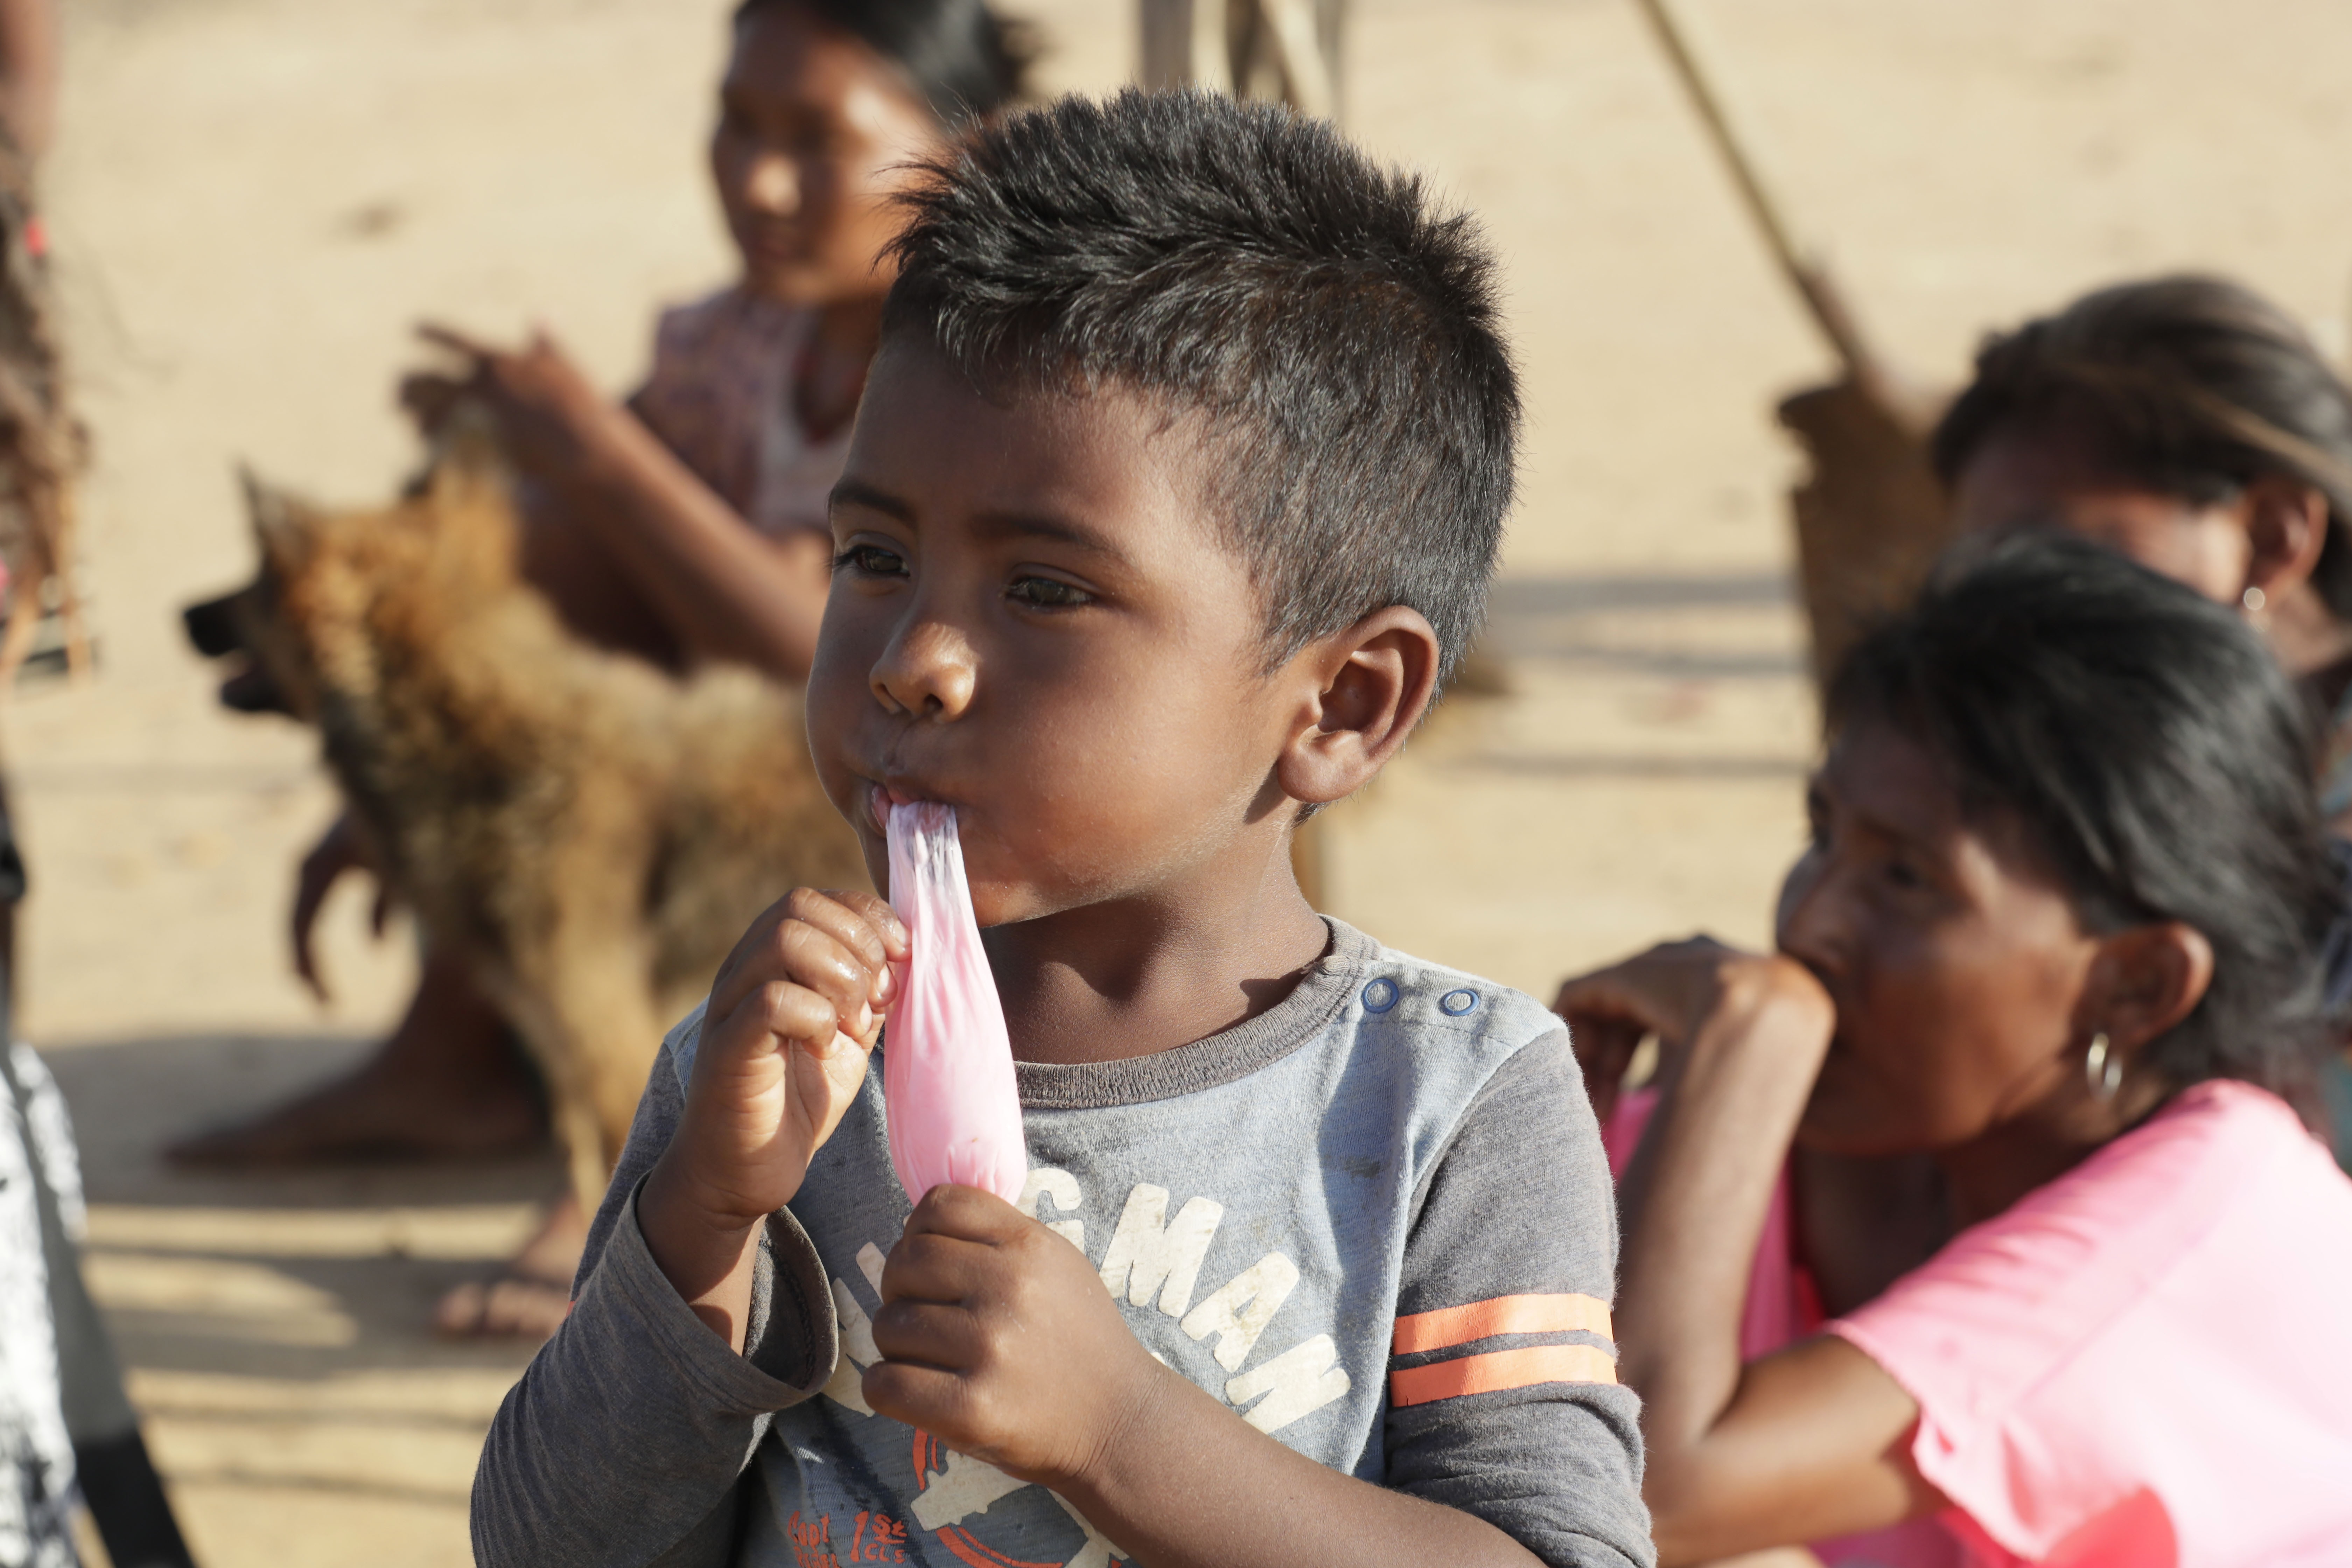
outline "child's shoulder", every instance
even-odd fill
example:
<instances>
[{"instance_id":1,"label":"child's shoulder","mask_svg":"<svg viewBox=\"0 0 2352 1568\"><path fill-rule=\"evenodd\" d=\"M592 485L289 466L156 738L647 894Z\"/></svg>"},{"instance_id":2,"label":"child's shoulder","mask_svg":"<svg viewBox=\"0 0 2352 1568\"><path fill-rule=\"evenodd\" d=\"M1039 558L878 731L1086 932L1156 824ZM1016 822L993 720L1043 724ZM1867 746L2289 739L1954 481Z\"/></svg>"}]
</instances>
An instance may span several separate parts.
<instances>
[{"instance_id":1,"label":"child's shoulder","mask_svg":"<svg viewBox=\"0 0 2352 1568\"><path fill-rule=\"evenodd\" d=\"M1328 916L1335 931L1335 950L1348 952L1360 973L1351 1005L1368 1025L1396 1036L1402 1043L1433 1049L1498 1050L1507 1055L1566 1027L1560 1018L1530 995L1487 978L1394 950Z\"/></svg>"},{"instance_id":2,"label":"child's shoulder","mask_svg":"<svg viewBox=\"0 0 2352 1568\"><path fill-rule=\"evenodd\" d=\"M1410 1085L1413 1100L1465 1107L1508 1067L1536 1071L1538 1058L1570 1060L1563 1021L1531 996L1486 977L1391 949L1335 920L1334 956L1348 956L1351 991L1333 1026L1347 1037L1346 1049L1383 1064L1381 1077Z\"/></svg>"}]
</instances>

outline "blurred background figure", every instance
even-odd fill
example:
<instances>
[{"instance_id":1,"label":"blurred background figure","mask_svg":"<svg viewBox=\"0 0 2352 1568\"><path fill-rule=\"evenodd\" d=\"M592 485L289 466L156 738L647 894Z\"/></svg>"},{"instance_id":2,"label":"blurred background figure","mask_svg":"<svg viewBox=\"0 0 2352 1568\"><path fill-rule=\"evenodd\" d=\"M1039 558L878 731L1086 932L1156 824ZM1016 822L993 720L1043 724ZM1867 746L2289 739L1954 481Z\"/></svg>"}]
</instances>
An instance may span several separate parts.
<instances>
[{"instance_id":1,"label":"blurred background figure","mask_svg":"<svg viewBox=\"0 0 2352 1568\"><path fill-rule=\"evenodd\" d=\"M1239 97L1285 102L1307 115L1331 119L1343 111L1341 65L1347 0L1139 0L1139 81L1149 89L1194 88Z\"/></svg>"},{"instance_id":2,"label":"blurred background figure","mask_svg":"<svg viewBox=\"0 0 2352 1568\"><path fill-rule=\"evenodd\" d=\"M124 1568L181 1568L191 1562L139 1427L106 1327L83 1280L79 1252L85 1215L79 1155L67 1107L41 1058L16 1037L16 912L27 883L4 785L0 786L0 1564L7 1568L68 1568L78 1561L71 1523L76 1503L87 1503L113 1562ZM52 0L0 0L0 478L12 516L10 622L0 642L0 693L12 680L30 645L43 577L56 575L71 614L65 489L70 459L57 423L66 418L43 281L47 247L33 200L33 170L54 133L58 72L58 22ZM87 657L76 643L68 647L77 668Z\"/></svg>"},{"instance_id":3,"label":"blurred background figure","mask_svg":"<svg viewBox=\"0 0 2352 1568\"><path fill-rule=\"evenodd\" d=\"M1021 91L1023 40L980 0L748 0L738 8L709 148L709 172L743 270L735 284L661 317L648 380L625 404L606 401L546 331L511 351L436 326L425 335L460 362L456 373L411 377L403 398L429 433L462 396L489 408L524 482L523 571L582 638L675 669L711 660L739 661L795 684L805 679L831 574L827 496L840 467L894 269L885 252L898 226L889 195L951 127L969 115L994 113ZM506 1024L454 952L427 952L415 999L381 1051L355 1072L243 1125L192 1139L174 1150L183 1162L220 1165L296 1162L373 1154L476 1154L536 1140L544 1122L535 1084ZM441 1307L445 1331L545 1335L560 1321L585 1226L576 1205L566 1199L508 1279L458 1289ZM333 881L359 864L360 843L346 817L303 862L293 923L299 969L315 981L310 929Z\"/></svg>"},{"instance_id":4,"label":"blurred background figure","mask_svg":"<svg viewBox=\"0 0 2352 1568\"><path fill-rule=\"evenodd\" d=\"M59 38L55 0L7 0L0 5L0 121L16 148L29 160L37 161L48 150L56 127Z\"/></svg>"},{"instance_id":5,"label":"blurred background figure","mask_svg":"<svg viewBox=\"0 0 2352 1568\"><path fill-rule=\"evenodd\" d=\"M1989 341L1978 358L1975 378L1945 416L1933 438L1936 468L1951 489L1958 527L1969 531L2059 530L2095 540L2242 613L2301 686L2326 733L2316 778L2338 868L2352 866L2352 395L2293 318L2246 289L2222 279L2179 277L2111 286ZM2338 1161L2352 1168L2352 1068L2340 1049L2327 1062L2322 1082ZM2329 1003L2339 1026L2352 1025L2352 879L2345 881L2346 916L2330 946Z\"/></svg>"}]
</instances>

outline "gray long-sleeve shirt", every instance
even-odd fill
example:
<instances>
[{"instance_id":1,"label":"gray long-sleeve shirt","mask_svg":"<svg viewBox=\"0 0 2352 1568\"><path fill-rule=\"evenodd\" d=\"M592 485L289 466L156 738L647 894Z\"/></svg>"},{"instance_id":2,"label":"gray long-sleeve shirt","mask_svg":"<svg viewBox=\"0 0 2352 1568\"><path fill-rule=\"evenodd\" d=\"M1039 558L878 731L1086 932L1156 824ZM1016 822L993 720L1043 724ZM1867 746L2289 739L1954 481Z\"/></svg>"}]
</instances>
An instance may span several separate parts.
<instances>
[{"instance_id":1,"label":"gray long-sleeve shirt","mask_svg":"<svg viewBox=\"0 0 2352 1568\"><path fill-rule=\"evenodd\" d=\"M1592 1117L1559 1020L1522 994L1395 953L1335 921L1329 952L1287 997L1259 1017L1196 1044L1149 1057L1081 1066L1020 1065L1031 1171L1024 1205L1087 1255L1146 1347L1278 1440L1333 1468L1484 1517L1550 1564L1651 1564L1634 1397L1615 1383L1608 1316L1616 1251L1612 1196ZM818 1568L861 1562L1104 1567L1118 1550L1058 1499L868 1410L859 1392L883 1258L910 1210L887 1162L879 1061L791 1206L768 1221L760 1253L746 1351L738 1356L693 1315L652 1261L635 1217L635 1190L677 1126L699 1015L667 1039L582 1267L573 1313L500 1407L476 1479L473 1527L477 1561L491 1568L694 1563Z\"/></svg>"}]
</instances>

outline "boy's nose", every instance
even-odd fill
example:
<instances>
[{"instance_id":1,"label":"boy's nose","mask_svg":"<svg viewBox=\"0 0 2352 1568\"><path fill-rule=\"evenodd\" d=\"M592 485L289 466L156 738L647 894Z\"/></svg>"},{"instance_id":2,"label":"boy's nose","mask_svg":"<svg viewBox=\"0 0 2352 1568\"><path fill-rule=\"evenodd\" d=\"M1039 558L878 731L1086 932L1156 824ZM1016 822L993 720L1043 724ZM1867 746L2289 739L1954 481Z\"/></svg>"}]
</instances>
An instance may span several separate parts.
<instances>
[{"instance_id":1,"label":"boy's nose","mask_svg":"<svg viewBox=\"0 0 2352 1568\"><path fill-rule=\"evenodd\" d=\"M934 621L916 625L894 640L871 674L870 688L887 709L917 716L953 720L971 707L976 681L976 661L970 643L960 630Z\"/></svg>"}]
</instances>

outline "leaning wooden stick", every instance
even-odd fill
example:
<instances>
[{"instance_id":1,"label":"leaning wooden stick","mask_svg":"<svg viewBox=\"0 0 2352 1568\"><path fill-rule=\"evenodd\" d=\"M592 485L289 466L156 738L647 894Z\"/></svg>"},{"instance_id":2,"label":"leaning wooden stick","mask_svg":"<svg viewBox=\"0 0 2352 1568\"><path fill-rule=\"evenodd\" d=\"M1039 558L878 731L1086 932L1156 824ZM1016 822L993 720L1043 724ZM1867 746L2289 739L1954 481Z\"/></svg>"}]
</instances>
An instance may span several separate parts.
<instances>
[{"instance_id":1,"label":"leaning wooden stick","mask_svg":"<svg viewBox=\"0 0 2352 1568\"><path fill-rule=\"evenodd\" d=\"M1864 337L1845 298L1817 249L1801 241L1735 123L1731 110L1700 63L1686 32L1668 0L1637 0L1670 64L1773 257L1828 342L1856 382L1889 395L1890 403L1901 403L1887 366Z\"/></svg>"},{"instance_id":2,"label":"leaning wooden stick","mask_svg":"<svg viewBox=\"0 0 2352 1568\"><path fill-rule=\"evenodd\" d=\"M1766 179L1668 0L1637 0L1775 261L1843 367L1833 384L1801 390L1780 402L1777 416L1805 449L1811 470L1790 495L1816 679L1826 683L1857 637L1872 624L1906 604L1951 536L1949 506L1927 458L1927 438L1944 399L1915 389L1868 341L1818 251L1803 242Z\"/></svg>"}]
</instances>

